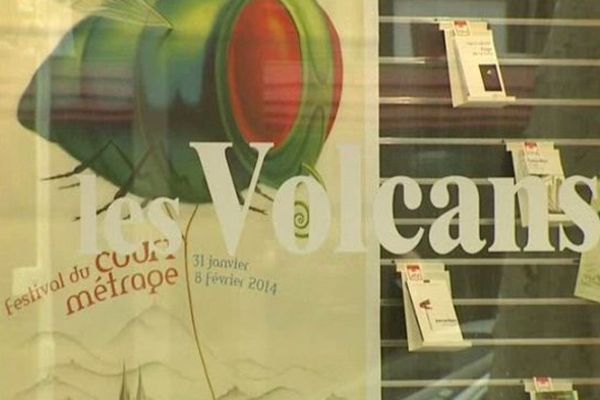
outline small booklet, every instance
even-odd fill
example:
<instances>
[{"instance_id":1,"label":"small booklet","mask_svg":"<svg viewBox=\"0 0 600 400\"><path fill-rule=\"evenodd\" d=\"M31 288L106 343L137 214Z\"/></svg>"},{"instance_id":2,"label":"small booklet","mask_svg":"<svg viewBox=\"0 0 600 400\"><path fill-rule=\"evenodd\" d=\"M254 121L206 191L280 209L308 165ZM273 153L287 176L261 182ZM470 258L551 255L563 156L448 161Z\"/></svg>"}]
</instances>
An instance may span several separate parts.
<instances>
[{"instance_id":1,"label":"small booklet","mask_svg":"<svg viewBox=\"0 0 600 400\"><path fill-rule=\"evenodd\" d=\"M526 171L528 175L536 175L541 176L562 174L563 172L559 151L552 147L540 145L536 142L523 142L523 152Z\"/></svg>"},{"instance_id":2,"label":"small booklet","mask_svg":"<svg viewBox=\"0 0 600 400\"><path fill-rule=\"evenodd\" d=\"M524 142L507 142L507 148L512 154L513 166L516 180L520 181L530 176L535 176L540 178L546 187L548 203L548 209L551 219L558 220L562 218L566 218L559 203L559 192L565 178L560 153L554 146L553 142L545 142L528 141ZM518 196L520 213L523 226L529 226L529 200L527 195L523 191L519 191Z\"/></svg>"},{"instance_id":3,"label":"small booklet","mask_svg":"<svg viewBox=\"0 0 600 400\"><path fill-rule=\"evenodd\" d=\"M458 351L470 347L472 342L464 340L454 307L451 294L450 275L442 263L407 263L397 262L397 272L401 274L403 292L404 314L407 333L408 351Z\"/></svg>"},{"instance_id":4,"label":"small booklet","mask_svg":"<svg viewBox=\"0 0 600 400\"><path fill-rule=\"evenodd\" d=\"M583 253L580 258L580 262L576 281L575 296L584 299L600 303L600 243L599 243L591 249ZM600 209L600 198L599 198L592 201L591 205L598 213Z\"/></svg>"},{"instance_id":5,"label":"small booklet","mask_svg":"<svg viewBox=\"0 0 600 400\"><path fill-rule=\"evenodd\" d=\"M424 342L450 342L462 340L462 335L456 313L453 304L450 289L445 281L441 280L425 280L421 281L406 281L411 301L418 323L421 335Z\"/></svg>"},{"instance_id":6,"label":"small booklet","mask_svg":"<svg viewBox=\"0 0 600 400\"><path fill-rule=\"evenodd\" d=\"M445 21L440 24L440 29L444 31L452 99L453 107L500 107L515 101L514 97L507 96L496 51L492 32L486 22L479 22L459 20L455 21Z\"/></svg>"},{"instance_id":7,"label":"small booklet","mask_svg":"<svg viewBox=\"0 0 600 400\"><path fill-rule=\"evenodd\" d=\"M543 392L539 392L531 393L531 400L578 400L578 392L571 390L566 391L559 391Z\"/></svg>"},{"instance_id":8,"label":"small booklet","mask_svg":"<svg viewBox=\"0 0 600 400\"><path fill-rule=\"evenodd\" d=\"M573 388L572 382L561 380L555 380L549 377L535 377L529 381L525 381L525 389L530 395L530 400L578 400L578 393Z\"/></svg>"},{"instance_id":9,"label":"small booklet","mask_svg":"<svg viewBox=\"0 0 600 400\"><path fill-rule=\"evenodd\" d=\"M577 277L575 291L575 296L600 303L600 245L597 245L591 250L582 254Z\"/></svg>"},{"instance_id":10,"label":"small booklet","mask_svg":"<svg viewBox=\"0 0 600 400\"><path fill-rule=\"evenodd\" d=\"M492 32L489 30L472 35L455 37L455 46L463 79L466 84L467 92L469 96L482 96L487 94L491 97L498 96L505 97L503 84L493 40Z\"/></svg>"},{"instance_id":11,"label":"small booklet","mask_svg":"<svg viewBox=\"0 0 600 400\"><path fill-rule=\"evenodd\" d=\"M551 213L561 213L562 211L559 205L559 191L564 179L564 175L559 150L545 146L540 146L535 142L525 142L523 145L523 161L525 170L524 175L533 175L542 177L548 193L548 208Z\"/></svg>"}]
</instances>

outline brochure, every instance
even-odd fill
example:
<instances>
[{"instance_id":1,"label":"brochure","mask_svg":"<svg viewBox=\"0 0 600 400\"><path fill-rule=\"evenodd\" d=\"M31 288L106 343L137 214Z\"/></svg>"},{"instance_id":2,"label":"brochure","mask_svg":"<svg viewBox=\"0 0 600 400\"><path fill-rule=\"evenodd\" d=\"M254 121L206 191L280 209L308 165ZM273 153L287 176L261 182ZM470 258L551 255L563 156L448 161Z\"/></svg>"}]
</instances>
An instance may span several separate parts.
<instances>
[{"instance_id":1,"label":"brochure","mask_svg":"<svg viewBox=\"0 0 600 400\"><path fill-rule=\"evenodd\" d=\"M462 335L457 317L455 312L449 287L445 281L435 280L425 280L423 281L407 281L407 285L410 296L412 306L416 315L422 338L425 343L442 342L450 342L462 339Z\"/></svg>"}]
</instances>

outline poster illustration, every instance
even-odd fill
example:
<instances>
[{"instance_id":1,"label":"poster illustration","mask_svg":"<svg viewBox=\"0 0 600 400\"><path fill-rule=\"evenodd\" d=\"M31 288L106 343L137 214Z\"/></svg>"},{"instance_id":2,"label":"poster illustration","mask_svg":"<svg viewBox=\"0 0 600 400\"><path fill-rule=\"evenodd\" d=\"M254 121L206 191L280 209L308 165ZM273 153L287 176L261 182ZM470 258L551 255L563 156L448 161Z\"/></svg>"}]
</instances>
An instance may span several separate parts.
<instances>
[{"instance_id":1,"label":"poster illustration","mask_svg":"<svg viewBox=\"0 0 600 400\"><path fill-rule=\"evenodd\" d=\"M85 0L10 1L0 20L7 33L0 40L2 84L0 104L1 157L5 170L1 180L0 221L1 276L0 357L0 398L17 400L166 399L250 400L267 399L357 400L367 398L368 341L377 342L366 322L375 297L367 295L378 270L368 268L370 249L377 248L367 230L370 186L377 186L375 136L369 125L364 51L377 44L355 29L366 24L362 1L301 0ZM347 173L340 153L352 155L355 187L344 187L341 176ZM360 200L351 220L343 194L355 194ZM342 233L341 225L356 225L353 238ZM339 251L350 241L362 251Z\"/></svg>"}]
</instances>

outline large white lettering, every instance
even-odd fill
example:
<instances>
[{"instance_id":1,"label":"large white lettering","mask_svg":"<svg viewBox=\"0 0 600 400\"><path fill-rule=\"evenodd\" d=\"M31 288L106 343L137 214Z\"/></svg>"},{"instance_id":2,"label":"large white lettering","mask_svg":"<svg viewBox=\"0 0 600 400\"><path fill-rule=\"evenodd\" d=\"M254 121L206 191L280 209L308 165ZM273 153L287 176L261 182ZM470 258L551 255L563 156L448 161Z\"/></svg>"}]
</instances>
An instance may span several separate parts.
<instances>
[{"instance_id":1,"label":"large white lettering","mask_svg":"<svg viewBox=\"0 0 600 400\"><path fill-rule=\"evenodd\" d=\"M241 236L245 220L249 210L253 195L257 185L261 169L268 151L273 147L273 143L255 143L250 145L259 153L252 176L247 196L242 206L240 206L229 166L227 162L225 153L228 148L232 147L231 143L193 143L189 145L196 150L201 163L217 216L219 220L228 253L232 256L235 255Z\"/></svg>"},{"instance_id":2,"label":"large white lettering","mask_svg":"<svg viewBox=\"0 0 600 400\"><path fill-rule=\"evenodd\" d=\"M421 227L413 237L409 238L403 237L397 230L393 204L395 191L397 186L402 186L404 191L404 204L410 210L414 210L418 209L422 201L422 192L417 182L408 177L399 176L392 178L386 180L379 190L374 201L373 219L375 226L375 230L381 245L389 251L396 254L404 254L410 252L418 245L422 238L425 230Z\"/></svg>"},{"instance_id":3,"label":"large white lettering","mask_svg":"<svg viewBox=\"0 0 600 400\"><path fill-rule=\"evenodd\" d=\"M432 204L438 208L446 208L450 202L450 185L456 185L458 190L458 205L452 209L446 212L435 220L430 229L429 238L432 249L439 254L446 254L460 246L467 252L471 254L478 253L485 245L487 241L480 239L479 220L479 194L476 185L470 180L464 177L453 176L438 180L433 186L430 195ZM455 218L458 224L458 233L457 238L453 238L450 232L450 226Z\"/></svg>"},{"instance_id":4,"label":"large white lettering","mask_svg":"<svg viewBox=\"0 0 600 400\"><path fill-rule=\"evenodd\" d=\"M515 183L514 178L489 178L494 194L494 240L487 252L538 252L555 250L549 239L549 219L547 190L541 178L532 176ZM294 254L306 254L318 250L329 236L332 219L331 202L325 190L314 178L300 176L289 179L278 188L271 214L275 234L282 247ZM273 145L261 143L251 145L257 152L257 159L244 204L240 205L225 153L231 143L191 143L199 157L226 248L230 255L235 255L242 236L244 225L266 156ZM479 190L469 178L452 176L435 181L430 194L431 205L437 209L446 209L450 203L450 187L455 185L458 191L457 206L436 216L430 228L428 239L433 250L439 254L446 254L460 247L472 254L482 251L487 242L480 237ZM423 194L418 183L410 177L397 176L385 180L376 194L372 212L375 232L382 246L394 254L405 254L415 249L423 239L426 230L421 226L411 237L402 236L398 229L402 224L402 217L394 215L394 197L396 189L401 187L403 191L402 204L410 211L423 207ZM339 145L338 150L340 161L340 237L336 252L365 252L363 237L362 167L360 150L357 146ZM589 189L594 199L598 197L597 179L574 176L563 182L559 194L559 203L567 219L584 233L581 243L574 243L567 233L566 224L559 225L558 248L581 252L589 250L600 241L600 220L594 208L577 192L576 187L583 185ZM146 237L130 243L123 231L125 225L144 223L146 217L137 201L127 198L115 200L108 209L103 222L103 236L110 248L118 253L129 253L135 250ZM81 251L86 254L98 254L96 178L90 175L79 175L81 194L80 200L81 214ZM178 199L158 198L149 203L147 219L167 240L168 245L152 249L164 253L174 253L182 245L181 228L165 208L169 207L175 214L179 214ZM307 202L311 220L304 243L297 241L294 223L296 192L301 185L309 193ZM528 236L526 246L521 250L515 239L515 212L516 198L522 190L526 203ZM453 238L450 227L453 223L458 225L458 233Z\"/></svg>"},{"instance_id":5,"label":"large white lettering","mask_svg":"<svg viewBox=\"0 0 600 400\"><path fill-rule=\"evenodd\" d=\"M513 178L488 178L494 188L494 227L495 239L493 245L489 248L489 252L507 252L520 251L515 238L515 212L516 196L520 189L525 191L527 196L528 208L527 224L528 228L528 241L524 251L535 252L554 251L549 239L548 204L547 189L540 177L530 176L516 183Z\"/></svg>"},{"instance_id":6,"label":"large white lettering","mask_svg":"<svg viewBox=\"0 0 600 400\"><path fill-rule=\"evenodd\" d=\"M600 239L600 221L596 211L583 199L578 194L575 187L579 184L585 185L591 192L593 201L598 197L597 180L578 176L574 176L565 180L561 186L559 193L559 205L569 219L579 227L583 233L583 242L578 245L572 242L569 238L563 225L559 227L559 247L561 251L567 249L577 252L584 252L589 250L595 246Z\"/></svg>"}]
</instances>

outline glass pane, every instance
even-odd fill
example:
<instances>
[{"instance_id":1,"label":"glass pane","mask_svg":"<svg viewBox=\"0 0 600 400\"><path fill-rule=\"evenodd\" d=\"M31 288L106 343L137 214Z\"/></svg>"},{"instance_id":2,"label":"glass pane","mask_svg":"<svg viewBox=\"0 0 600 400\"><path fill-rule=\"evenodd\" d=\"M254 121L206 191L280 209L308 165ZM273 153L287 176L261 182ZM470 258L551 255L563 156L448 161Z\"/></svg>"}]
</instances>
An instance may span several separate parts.
<instances>
[{"instance_id":1,"label":"glass pane","mask_svg":"<svg viewBox=\"0 0 600 400\"><path fill-rule=\"evenodd\" d=\"M395 227L402 238L422 238L411 252L399 255L383 246L381 250L381 332L382 396L383 400L454 399L516 400L529 398L522 381L541 376L573 381L581 399L600 396L597 304L575 297L581 254L560 246L565 234L580 244L586 235L578 226L549 223L548 240L552 247L546 251L523 252L533 234L518 204L514 204L515 221L505 226L515 238L515 251L494 251L492 243L504 234L497 229L499 201L489 177L515 177L515 164L505 145L511 141L552 141L559 150L565 175L598 176L600 151L600 103L598 35L600 28L600 3L593 1L543 0L518 1L418 0L379 0L380 23L380 172L382 184L397 176L412 177L421 189L418 205L408 203L409 190L399 185L393 197ZM444 33L439 29L438 22L454 18L489 21L507 94L516 97L516 101L504 107L453 107L450 73L454 67L448 59ZM435 348L431 352L409 351L410 325L415 316L408 313L424 304L405 304L407 287L403 285L395 263L443 263L450 276L452 300L464 337L472 341L472 348L455 352ZM440 241L434 238L443 217L450 216L447 241L463 239L470 228L464 223L473 208L477 216L476 238L486 243L473 252L460 245L440 255ZM450 176L468 177L478 197L463 208L467 188L455 185L433 192L437 180ZM590 190L581 186L575 189L582 200L591 202Z\"/></svg>"}]
</instances>

